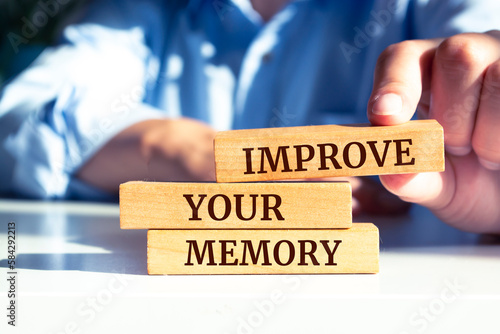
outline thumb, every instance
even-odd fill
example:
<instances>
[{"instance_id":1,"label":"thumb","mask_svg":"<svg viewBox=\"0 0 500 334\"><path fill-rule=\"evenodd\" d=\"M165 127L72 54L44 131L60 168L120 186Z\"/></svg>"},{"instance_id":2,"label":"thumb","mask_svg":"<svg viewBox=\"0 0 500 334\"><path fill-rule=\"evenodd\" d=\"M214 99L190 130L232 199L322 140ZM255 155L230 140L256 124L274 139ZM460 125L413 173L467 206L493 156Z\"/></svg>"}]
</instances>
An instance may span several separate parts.
<instances>
[{"instance_id":1,"label":"thumb","mask_svg":"<svg viewBox=\"0 0 500 334\"><path fill-rule=\"evenodd\" d=\"M455 192L455 184L454 180L455 174L454 170L450 163L446 161L446 165L445 172L434 172L414 174L381 175L380 179L385 188L405 201L422 205L427 207L432 210L440 210L446 207L451 201Z\"/></svg>"}]
</instances>

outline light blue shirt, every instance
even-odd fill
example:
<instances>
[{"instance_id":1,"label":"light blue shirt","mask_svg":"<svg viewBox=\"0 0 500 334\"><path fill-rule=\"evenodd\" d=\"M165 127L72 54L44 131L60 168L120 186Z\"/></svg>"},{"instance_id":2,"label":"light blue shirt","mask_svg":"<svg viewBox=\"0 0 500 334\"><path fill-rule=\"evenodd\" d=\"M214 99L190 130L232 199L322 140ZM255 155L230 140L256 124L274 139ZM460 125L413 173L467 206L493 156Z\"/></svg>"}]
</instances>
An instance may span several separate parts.
<instances>
[{"instance_id":1,"label":"light blue shirt","mask_svg":"<svg viewBox=\"0 0 500 334\"><path fill-rule=\"evenodd\" d=\"M292 1L265 25L247 0L193 0L184 8L173 8L170 1L107 0L94 2L81 21L66 28L59 44L44 51L33 64L3 87L0 97L0 141L0 191L33 198L70 198L103 199L109 196L76 179L75 172L113 136L130 125L146 119L187 116L203 120L219 130L356 122L366 122L366 106L371 90L373 70L378 56L388 45L404 40L450 36L462 32L481 32L500 28L500 1L452 0Z\"/></svg>"}]
</instances>

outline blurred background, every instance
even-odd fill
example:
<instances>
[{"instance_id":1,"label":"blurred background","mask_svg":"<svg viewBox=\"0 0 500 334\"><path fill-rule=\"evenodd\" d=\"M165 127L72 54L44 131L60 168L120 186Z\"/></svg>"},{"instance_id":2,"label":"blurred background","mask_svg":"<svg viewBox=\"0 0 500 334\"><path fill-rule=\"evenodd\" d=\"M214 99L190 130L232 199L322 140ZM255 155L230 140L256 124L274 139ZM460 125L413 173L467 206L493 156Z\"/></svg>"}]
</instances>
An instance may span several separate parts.
<instances>
[{"instance_id":1,"label":"blurred background","mask_svg":"<svg viewBox=\"0 0 500 334\"><path fill-rule=\"evenodd\" d=\"M77 18L81 6L89 0L0 0L0 86L28 66L41 52L47 46L57 41L62 27L70 21Z\"/></svg>"}]
</instances>

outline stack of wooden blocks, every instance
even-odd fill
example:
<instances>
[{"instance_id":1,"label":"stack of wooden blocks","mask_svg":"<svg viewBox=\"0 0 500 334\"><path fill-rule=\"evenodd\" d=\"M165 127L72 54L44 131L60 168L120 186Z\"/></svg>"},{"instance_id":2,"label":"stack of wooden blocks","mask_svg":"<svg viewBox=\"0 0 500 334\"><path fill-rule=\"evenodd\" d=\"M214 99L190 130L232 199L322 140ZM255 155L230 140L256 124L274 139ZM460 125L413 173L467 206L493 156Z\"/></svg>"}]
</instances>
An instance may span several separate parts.
<instances>
[{"instance_id":1,"label":"stack of wooden blocks","mask_svg":"<svg viewBox=\"0 0 500 334\"><path fill-rule=\"evenodd\" d=\"M120 186L120 224L123 229L148 229L148 274L211 274L378 273L379 238L377 227L370 223L352 223L352 194L349 182L266 182L262 181L440 171L444 170L443 130L436 121L410 121L401 126L335 125L228 131L219 133L215 139L216 183L127 182Z\"/></svg>"}]
</instances>

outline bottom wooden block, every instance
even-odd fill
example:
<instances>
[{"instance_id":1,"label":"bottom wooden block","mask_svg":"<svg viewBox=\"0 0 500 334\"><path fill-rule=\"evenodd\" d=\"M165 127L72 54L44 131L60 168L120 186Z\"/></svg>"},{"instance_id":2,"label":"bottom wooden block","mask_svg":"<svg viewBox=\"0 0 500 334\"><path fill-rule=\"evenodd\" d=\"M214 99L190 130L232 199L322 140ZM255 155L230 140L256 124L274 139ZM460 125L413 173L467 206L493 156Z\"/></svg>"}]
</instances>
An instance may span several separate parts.
<instances>
[{"instance_id":1,"label":"bottom wooden block","mask_svg":"<svg viewBox=\"0 0 500 334\"><path fill-rule=\"evenodd\" d=\"M277 230L148 230L148 274L183 274L187 275L234 274L317 274L340 273L377 273L379 269L379 236L377 227L370 223L356 223L349 229Z\"/></svg>"}]
</instances>

